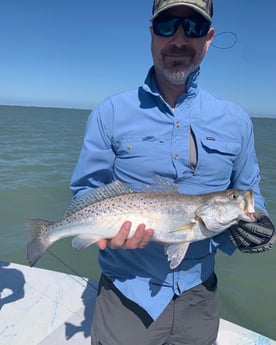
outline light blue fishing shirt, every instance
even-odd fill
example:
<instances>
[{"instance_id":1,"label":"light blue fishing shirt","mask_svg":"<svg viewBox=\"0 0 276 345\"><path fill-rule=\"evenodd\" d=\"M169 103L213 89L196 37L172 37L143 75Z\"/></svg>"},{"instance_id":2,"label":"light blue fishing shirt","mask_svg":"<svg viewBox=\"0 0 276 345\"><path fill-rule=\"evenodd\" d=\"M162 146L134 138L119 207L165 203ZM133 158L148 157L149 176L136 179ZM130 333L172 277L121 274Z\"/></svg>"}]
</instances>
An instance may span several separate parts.
<instances>
[{"instance_id":1,"label":"light blue fishing shirt","mask_svg":"<svg viewBox=\"0 0 276 345\"><path fill-rule=\"evenodd\" d=\"M187 85L187 93L180 95L174 110L169 106L159 93L154 78L154 71L151 67L143 86L108 98L95 108L88 120L83 146L71 182L71 189L75 198L92 189L117 179L125 183L135 191L141 191L144 184L154 184L153 176L162 176L171 183L179 186L178 192L188 194L200 194L228 189L254 189L255 206L265 210L264 200L260 193L259 186L260 178L258 165L255 153L252 123L247 113L235 104L216 97L199 88L198 83L199 71L190 76ZM107 249L99 252L99 262L103 272L125 296L143 307L153 319L157 318L175 294L180 294L206 280L214 270L216 248L230 255L235 251L226 231L210 239L191 243L183 261L175 270L170 269L163 245L153 242L144 248L135 250ZM195 140L197 153L196 165L191 160L190 133L192 132Z\"/></svg>"}]
</instances>

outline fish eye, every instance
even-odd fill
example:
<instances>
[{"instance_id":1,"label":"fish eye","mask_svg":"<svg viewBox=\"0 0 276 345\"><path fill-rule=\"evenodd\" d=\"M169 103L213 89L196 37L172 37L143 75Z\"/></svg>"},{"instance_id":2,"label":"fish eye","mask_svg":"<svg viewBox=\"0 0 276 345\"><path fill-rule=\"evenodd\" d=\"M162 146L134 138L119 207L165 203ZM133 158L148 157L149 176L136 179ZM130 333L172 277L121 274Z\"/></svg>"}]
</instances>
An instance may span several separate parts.
<instances>
[{"instance_id":1,"label":"fish eye","mask_svg":"<svg viewBox=\"0 0 276 345\"><path fill-rule=\"evenodd\" d=\"M238 193L234 192L232 193L231 193L230 197L232 200L236 200L238 197Z\"/></svg>"}]
</instances>

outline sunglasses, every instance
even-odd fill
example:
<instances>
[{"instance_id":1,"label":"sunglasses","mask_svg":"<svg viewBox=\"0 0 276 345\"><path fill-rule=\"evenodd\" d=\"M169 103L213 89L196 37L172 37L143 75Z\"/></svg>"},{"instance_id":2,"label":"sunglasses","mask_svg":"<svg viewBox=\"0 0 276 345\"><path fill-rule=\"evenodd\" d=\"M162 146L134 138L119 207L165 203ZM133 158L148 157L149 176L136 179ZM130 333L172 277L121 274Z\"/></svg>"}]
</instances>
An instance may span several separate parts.
<instances>
[{"instance_id":1,"label":"sunglasses","mask_svg":"<svg viewBox=\"0 0 276 345\"><path fill-rule=\"evenodd\" d=\"M206 36L210 28L211 24L209 21L204 21L195 20L190 18L178 17L173 17L171 18L156 18L152 24L154 33L159 36L168 37L173 36L176 32L181 24L182 25L185 35L190 38L197 38Z\"/></svg>"}]
</instances>

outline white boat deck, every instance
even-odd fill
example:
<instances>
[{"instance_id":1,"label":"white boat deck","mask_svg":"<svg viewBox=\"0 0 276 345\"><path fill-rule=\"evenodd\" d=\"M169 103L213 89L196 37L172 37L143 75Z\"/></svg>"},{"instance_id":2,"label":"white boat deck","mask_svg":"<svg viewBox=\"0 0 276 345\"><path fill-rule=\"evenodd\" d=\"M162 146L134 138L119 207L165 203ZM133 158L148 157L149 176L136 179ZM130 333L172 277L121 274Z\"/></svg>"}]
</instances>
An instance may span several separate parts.
<instances>
[{"instance_id":1,"label":"white boat deck","mask_svg":"<svg viewBox=\"0 0 276 345\"><path fill-rule=\"evenodd\" d=\"M24 344L33 345L90 345L90 330L98 282L71 275L12 263L0 262L0 345L20 345ZM224 320L221 320L219 334L216 345L276 345L276 341Z\"/></svg>"}]
</instances>

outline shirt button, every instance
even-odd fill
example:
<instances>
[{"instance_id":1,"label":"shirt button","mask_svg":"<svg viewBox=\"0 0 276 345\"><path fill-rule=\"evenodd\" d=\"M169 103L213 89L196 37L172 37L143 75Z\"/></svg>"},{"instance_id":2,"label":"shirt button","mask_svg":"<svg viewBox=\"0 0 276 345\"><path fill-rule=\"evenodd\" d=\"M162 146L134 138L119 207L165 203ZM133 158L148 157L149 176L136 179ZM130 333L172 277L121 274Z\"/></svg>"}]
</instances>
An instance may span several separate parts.
<instances>
[{"instance_id":1,"label":"shirt button","mask_svg":"<svg viewBox=\"0 0 276 345\"><path fill-rule=\"evenodd\" d=\"M178 158L179 158L177 154L174 154L173 157L174 160L178 160Z\"/></svg>"},{"instance_id":2,"label":"shirt button","mask_svg":"<svg viewBox=\"0 0 276 345\"><path fill-rule=\"evenodd\" d=\"M176 283L175 287L175 291L178 291L176 292L181 293L181 291L178 283Z\"/></svg>"},{"instance_id":3,"label":"shirt button","mask_svg":"<svg viewBox=\"0 0 276 345\"><path fill-rule=\"evenodd\" d=\"M176 128L179 128L180 126L180 122L178 120L176 123Z\"/></svg>"}]
</instances>

